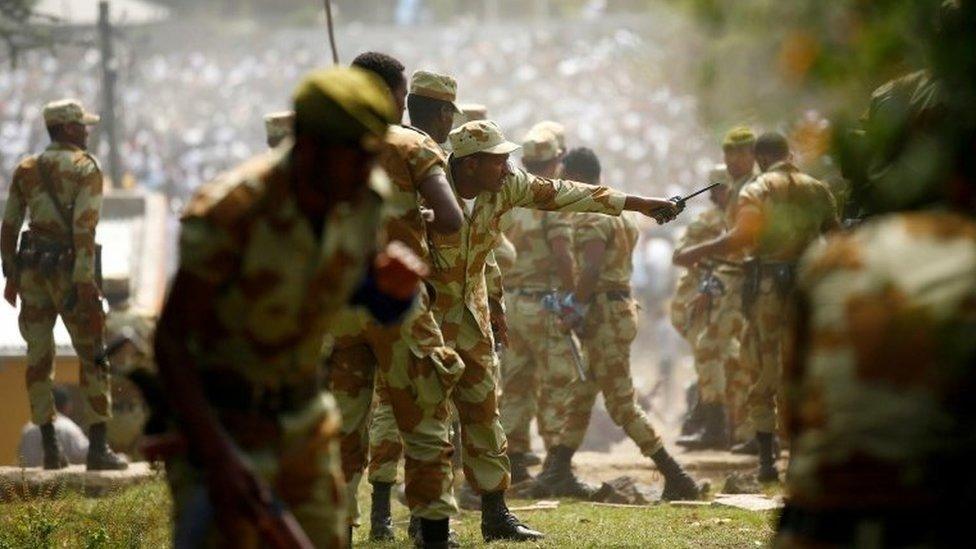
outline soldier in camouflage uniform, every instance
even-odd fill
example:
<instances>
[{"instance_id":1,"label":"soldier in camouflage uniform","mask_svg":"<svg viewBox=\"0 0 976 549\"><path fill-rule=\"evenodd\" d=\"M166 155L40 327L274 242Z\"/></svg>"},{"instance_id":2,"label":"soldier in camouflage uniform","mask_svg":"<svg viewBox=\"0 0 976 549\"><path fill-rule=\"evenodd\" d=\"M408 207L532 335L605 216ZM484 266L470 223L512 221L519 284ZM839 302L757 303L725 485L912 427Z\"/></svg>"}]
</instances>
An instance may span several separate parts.
<instances>
[{"instance_id":1,"label":"soldier in camouflage uniform","mask_svg":"<svg viewBox=\"0 0 976 549\"><path fill-rule=\"evenodd\" d=\"M663 222L674 217L679 210L668 200L627 195L606 188L533 176L522 170L509 168L508 155L520 147L507 141L496 123L488 121L472 121L453 131L450 136L453 153L450 158L448 175L466 212L464 224L458 234L449 236L434 235L432 281L436 297L434 309L447 343L457 350L466 366L453 395L462 426L465 477L481 495L483 537L487 540L500 539L532 540L541 537L540 533L530 530L512 515L505 504L504 493L510 482L505 435L499 420L495 384L491 372L494 362L494 336L492 332L486 281L486 266L497 241L502 216L515 207L568 211L587 211L618 215L625 209L655 216Z\"/></svg>"},{"instance_id":2,"label":"soldier in camouflage uniform","mask_svg":"<svg viewBox=\"0 0 976 549\"><path fill-rule=\"evenodd\" d=\"M652 459L666 481L662 496L666 500L699 498L699 487L670 455L644 412L637 405L630 367L630 347L637 334L637 302L631 297L632 253L638 241L639 231L636 221L628 216L615 217L587 214L575 217L574 243L580 274L576 289L564 302L566 326L579 333L588 364L588 380L574 381L570 389L571 400L561 402L553 416L561 420L557 426L558 435L549 451L546 468L540 476L552 486L552 495L578 495L580 490L571 469L572 457L583 441L596 395L602 393L610 417L637 445L643 454ZM594 185L600 184L600 164L593 150L578 147L568 152L563 161L563 175Z\"/></svg>"},{"instance_id":3,"label":"soldier in camouflage uniform","mask_svg":"<svg viewBox=\"0 0 976 549\"><path fill-rule=\"evenodd\" d=\"M383 462L386 467L374 467L369 476L373 489L370 536L374 539L393 539L390 511L390 491L396 477L396 465L402 451L406 454L405 479L406 497L413 516L418 518L422 543L433 546L447 538L449 517L457 511L451 489L453 480L448 418L449 395L464 367L456 353L447 347L430 309L430 297L425 287L417 307L400 325L382 326L355 310L342 313L329 332L336 340L328 364L332 388L343 416L342 439L343 469L353 503L362 472L367 464L367 447L373 461ZM444 234L455 233L461 225L461 211L446 178L446 158L437 142L446 140L455 112L456 83L452 77L421 70L412 75L407 100L411 121L420 127L392 126L379 160L394 184L395 198L391 201L397 209L386 218L386 236L404 243L419 256L428 260L428 230ZM425 222L421 206L430 209L433 217ZM375 399L380 403L371 423L369 417Z\"/></svg>"},{"instance_id":4,"label":"soldier in camouflage uniform","mask_svg":"<svg viewBox=\"0 0 976 549\"><path fill-rule=\"evenodd\" d=\"M675 444L692 449L726 449L728 444L727 425L725 412L726 390L725 370L731 357L726 353L716 352L713 345L699 345L699 336L715 321L716 305L725 292L723 284L715 272L717 265L707 261L686 271L679 280L675 296L671 306L671 317L673 325L691 346L697 375L697 399L694 410L698 417L701 430L678 438ZM703 212L696 220L689 224L675 251L721 236L726 227L724 213L730 190L727 168L723 165L712 170L709 175L709 184L721 184L710 191L710 197L715 206Z\"/></svg>"},{"instance_id":5,"label":"soldier in camouflage uniform","mask_svg":"<svg viewBox=\"0 0 976 549\"><path fill-rule=\"evenodd\" d=\"M722 357L725 366L726 410L721 410L715 407L703 415L711 420L711 432L719 432L723 417L727 419L731 429L732 440L741 443L733 448L733 452L756 453L754 431L748 418L746 399L748 392L756 377L758 368L749 355L741 352L741 343L746 327L746 321L741 311L743 279L742 261L744 257L741 251L723 256L712 256L708 259L715 264L714 272L725 290L712 304L713 312L710 322L698 336L695 346L697 352L705 356ZM731 182L730 197L724 209L726 232L734 225L738 194L742 187L756 176L756 169L753 148L757 137L749 127L735 127L727 133L722 144L723 154L729 178ZM696 447L702 444L703 428L693 436L681 440L682 444ZM691 268L689 264L682 265Z\"/></svg>"},{"instance_id":6,"label":"soldier in camouflage uniform","mask_svg":"<svg viewBox=\"0 0 976 549\"><path fill-rule=\"evenodd\" d=\"M558 320L542 306L543 297L552 293L563 295L574 287L574 261L571 248L572 238L572 214L518 208L506 215L507 233L518 252L515 264L506 275L506 308L510 334L510 343L502 371L503 385L500 406L501 421L506 433L513 483L530 479L524 455L530 451L529 424L537 412L537 397L540 402L538 409L540 433L547 444L555 434L545 428L554 423L553 418L545 416L553 411L542 402L564 402L570 397L565 392L577 375L573 362L572 350L564 332L558 329ZM557 135L548 130L534 127L523 140L522 163L528 173L542 177L554 177L563 154Z\"/></svg>"},{"instance_id":7,"label":"soldier in camouflage uniform","mask_svg":"<svg viewBox=\"0 0 976 549\"><path fill-rule=\"evenodd\" d=\"M162 382L191 455L170 455L165 466L173 497L176 546L226 545L245 547L265 546L268 525L255 509L275 507L269 487L292 512L314 545L322 547L344 547L348 536L338 439L340 420L333 397L322 390L320 361L325 335L337 311L352 303L387 321L394 321L410 308L424 266L402 245L375 256L384 196L390 196L390 183L381 172L370 172L396 111L387 90L373 75L357 69L335 68L308 74L295 91L295 139L240 166L199 189L184 214L180 239L180 264L157 329L155 352Z\"/></svg>"},{"instance_id":8,"label":"soldier in camouflage uniform","mask_svg":"<svg viewBox=\"0 0 976 549\"><path fill-rule=\"evenodd\" d=\"M81 386L84 397L83 415L89 429L88 469L126 469L127 463L108 448L106 422L111 416L111 393L108 365L96 359L103 346L104 314L96 278L97 266L95 235L101 208L103 180L97 161L87 150L88 126L99 122L99 117L86 112L78 101L67 99L47 104L42 113L52 142L42 154L22 160L14 174L0 232L0 252L6 284L4 298L14 307L18 294L22 300L18 327L27 344L27 386L33 422L41 428L45 469L58 469L68 466L56 439L52 422L55 416L52 392L55 348L53 330L59 315L67 328L79 361ZM16 248L21 225L29 214L29 230Z\"/></svg>"},{"instance_id":9,"label":"soldier in camouflage uniform","mask_svg":"<svg viewBox=\"0 0 976 549\"><path fill-rule=\"evenodd\" d=\"M786 331L792 310L792 291L796 261L807 246L826 231L840 227L834 199L825 185L797 170L790 162L789 142L779 133L767 133L756 140L755 151L757 162L763 174L744 186L737 199L735 224L727 234L676 254L676 262L695 264L713 255L746 251L750 258L745 270L743 310L750 320L743 351L760 365L759 373L748 395L750 415L755 426L760 462L759 479L765 482L778 479L773 450L773 433L776 426L775 399L780 387L780 376L785 350L789 348Z\"/></svg>"}]
</instances>

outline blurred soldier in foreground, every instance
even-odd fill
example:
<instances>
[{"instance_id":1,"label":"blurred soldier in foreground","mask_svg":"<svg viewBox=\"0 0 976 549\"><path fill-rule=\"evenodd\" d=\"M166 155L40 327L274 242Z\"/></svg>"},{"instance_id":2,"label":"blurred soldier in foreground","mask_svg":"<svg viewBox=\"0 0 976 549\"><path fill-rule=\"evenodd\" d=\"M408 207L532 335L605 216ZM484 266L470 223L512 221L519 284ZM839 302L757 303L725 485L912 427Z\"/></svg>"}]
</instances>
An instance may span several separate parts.
<instances>
[{"instance_id":1,"label":"blurred soldier in foreground","mask_svg":"<svg viewBox=\"0 0 976 549\"><path fill-rule=\"evenodd\" d=\"M666 500L697 499L701 493L695 482L670 455L644 412L637 405L630 367L630 347L637 334L638 309L631 293L632 255L639 236L638 224L629 215L611 216L588 214L575 216L574 244L581 275L575 290L564 303L566 327L578 331L587 358L589 378L585 382L575 381L570 388L571 401L562 405L557 436L547 458L546 467L539 477L539 482L552 484L554 495L574 495L578 484L571 470L571 460L584 438L597 394L602 393L609 416L634 442L644 455L652 459L665 480L662 497ZM567 153L563 162L563 175L593 185L601 183L601 166L594 152L587 148L576 148Z\"/></svg>"},{"instance_id":2,"label":"blurred soldier in foreground","mask_svg":"<svg viewBox=\"0 0 976 549\"><path fill-rule=\"evenodd\" d=\"M22 300L19 321L20 331L27 344L27 387L33 422L40 426L44 453L44 469L58 469L68 466L54 432L55 409L52 394L55 349L53 330L58 315L64 321L80 364L84 419L89 430L88 470L125 469L128 464L108 448L106 422L111 416L111 393L108 363L96 359L103 346L104 315L98 283L100 268L95 237L101 206L103 185L102 174L95 158L87 151L88 127L100 121L98 116L87 113L78 101L67 99L46 104L43 113L51 143L42 154L22 160L14 174L0 232L0 253L6 284L3 298L15 307L18 294ZM18 250L18 235L26 216L30 216L29 230L21 236Z\"/></svg>"},{"instance_id":3,"label":"blurred soldier in foreground","mask_svg":"<svg viewBox=\"0 0 976 549\"><path fill-rule=\"evenodd\" d=\"M714 261L707 260L686 271L680 278L671 308L671 322L692 348L697 379L697 399L691 413L696 415L698 428L676 440L676 444L691 449L727 449L728 435L726 409L726 368L733 357L722 351L732 346L703 345L699 338L717 318L717 306L725 293L724 284L715 272L718 266ZM730 182L725 165L713 169L709 174L708 184L721 184L710 191L710 198L715 207L702 212L687 228L677 247L676 252L719 236L726 230L724 211L729 199Z\"/></svg>"},{"instance_id":4,"label":"blurred soldier in foreground","mask_svg":"<svg viewBox=\"0 0 976 549\"><path fill-rule=\"evenodd\" d=\"M617 215L623 210L636 210L665 222L678 214L678 207L668 200L628 195L605 188L566 181L541 178L510 167L508 156L520 146L507 141L495 122L474 120L450 133L452 149L448 174L466 214L462 230L451 236L434 235L432 282L436 290L435 315L439 320L446 342L459 352L466 368L453 394L462 427L465 478L481 496L482 534L486 541L505 539L528 541L540 539L542 535L521 523L507 508L503 495L510 482L510 466L506 454L506 438L499 419L494 376L490 375L495 364L494 339L486 279L486 266L497 241L502 215L516 207L569 211L589 211Z\"/></svg>"},{"instance_id":5,"label":"blurred soldier in foreground","mask_svg":"<svg viewBox=\"0 0 976 549\"><path fill-rule=\"evenodd\" d=\"M320 358L325 334L334 313L351 302L365 307L381 319L394 320L410 307L422 267L403 245L374 256L382 199L389 191L389 182L370 170L396 112L386 89L371 75L357 69L332 69L310 73L295 90L295 144L279 147L240 166L199 189L184 213L180 242L180 265L158 326L155 349L161 377L187 452L180 455L176 438L167 461L167 477L174 498L175 546L293 546L345 547L347 526L338 448L339 418L333 398L321 389Z\"/></svg>"},{"instance_id":6,"label":"blurred soldier in foreground","mask_svg":"<svg viewBox=\"0 0 976 549\"><path fill-rule=\"evenodd\" d=\"M559 329L557 319L545 309L543 302L547 295L556 293L560 299L574 288L575 266L571 248L572 238L572 214L516 208L506 215L507 234L518 253L515 264L506 275L506 310L509 329L510 344L502 370L503 385L500 406L501 421L506 433L513 483L530 479L525 456L530 451L529 424L539 412L539 430L547 445L554 435L545 428L559 422L550 415L565 412L552 405L569 401L568 389L577 376L572 350L564 332ZM550 178L555 176L564 153L558 136L550 130L536 126L524 137L522 149L522 163L527 172L535 176Z\"/></svg>"},{"instance_id":7,"label":"blurred soldier in foreground","mask_svg":"<svg viewBox=\"0 0 976 549\"><path fill-rule=\"evenodd\" d=\"M833 196L824 184L798 171L792 164L788 141L779 133L766 133L756 140L755 158L763 174L743 187L737 200L735 223L729 232L717 238L677 253L674 262L683 265L694 265L713 255L725 255L746 250L750 257L744 266L743 311L749 320L748 334L745 339L743 352L750 353L760 366L759 374L748 395L750 414L755 425L760 464L759 477L761 481L778 480L773 449L773 436L776 426L775 400L780 387L783 354L789 345L787 327L791 315L796 261L809 244L825 232L840 227Z\"/></svg>"},{"instance_id":8,"label":"blurred soldier in foreground","mask_svg":"<svg viewBox=\"0 0 976 549\"><path fill-rule=\"evenodd\" d=\"M972 30L976 15L972 3L946 4L942 30L933 44L932 89L938 96L928 98L928 116L925 140L918 140L918 128L901 125L903 148L885 160L893 166L922 163L908 187L903 174L870 172L870 185L856 181L873 216L851 232L836 235L809 250L800 262L795 354L784 370L787 424L792 437L787 500L774 544L779 547L868 546L954 547L966 535L976 491L970 469L976 455L974 392L976 388L976 182L972 151L976 125L972 116L975 70L969 59L975 45ZM868 158L877 158L897 135L887 135L887 139L866 141ZM889 114L914 118L918 114L906 100L904 112ZM856 173L866 166L844 166L846 173Z\"/></svg>"},{"instance_id":9,"label":"blurred soldier in foreground","mask_svg":"<svg viewBox=\"0 0 976 549\"><path fill-rule=\"evenodd\" d=\"M384 326L368 318L362 311L350 310L341 314L329 332L336 339L332 356L328 360L331 382L343 418L342 437L343 470L353 503L362 473L367 464L367 447L374 466L369 475L373 490L370 537L375 540L393 540L393 527L390 512L390 493L401 453L406 453L405 484L407 502L413 516L419 518L419 538L424 546L439 547L448 542L449 518L458 511L452 493L453 473L451 463L453 449L449 441L448 398L464 367L458 355L444 345L444 339L431 312L431 299L425 287L421 289L419 302L402 324ZM428 261L427 231L449 234L459 230L463 216L446 177L446 157L436 142L446 140L455 113L456 84L452 77L419 70L412 75L407 101L411 120L420 127L392 125L382 150L379 162L393 182L390 212L384 220L386 237L403 242L417 255ZM368 421L375 400L379 396L372 423ZM433 217L426 221L421 212L428 208Z\"/></svg>"}]
</instances>

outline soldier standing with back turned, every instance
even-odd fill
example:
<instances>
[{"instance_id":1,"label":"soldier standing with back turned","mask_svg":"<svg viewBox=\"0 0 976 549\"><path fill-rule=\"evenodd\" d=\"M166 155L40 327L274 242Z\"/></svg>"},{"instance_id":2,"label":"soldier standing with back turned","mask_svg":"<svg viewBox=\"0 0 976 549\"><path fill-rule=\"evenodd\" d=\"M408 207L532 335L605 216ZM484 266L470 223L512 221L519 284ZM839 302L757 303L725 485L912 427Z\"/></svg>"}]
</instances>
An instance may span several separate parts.
<instances>
[{"instance_id":1,"label":"soldier standing with back turned","mask_svg":"<svg viewBox=\"0 0 976 549\"><path fill-rule=\"evenodd\" d=\"M41 428L45 469L58 469L68 466L55 436L52 422L55 416L52 392L55 348L53 330L57 317L61 315L80 363L81 388L84 396L83 414L88 425L90 443L87 462L88 470L126 469L127 463L108 448L106 422L111 416L111 395L108 365L95 360L103 345L104 314L96 275L99 271L95 234L101 208L103 180L98 163L87 150L88 126L98 123L99 116L87 113L78 101L67 99L46 104L42 115L52 142L41 155L28 157L19 164L14 174L0 232L0 251L6 284L4 298L15 307L18 294L22 301L19 323L21 333L27 343L27 386L33 422ZM18 233L28 213L30 221L17 249Z\"/></svg>"},{"instance_id":2,"label":"soldier standing with back turned","mask_svg":"<svg viewBox=\"0 0 976 549\"><path fill-rule=\"evenodd\" d=\"M784 351L788 348L787 327L791 316L796 261L807 247L822 234L839 226L834 199L825 185L798 170L791 162L791 153L786 138L779 133L767 133L757 139L755 147L756 160L763 173L742 188L737 199L735 223L729 232L715 239L675 254L675 264L692 265L709 256L746 251L750 258L745 267L743 310L750 322L743 352L751 354L761 369L748 395L750 415L755 425L760 465L758 478L762 481L778 480L772 441L776 422L775 399L779 390Z\"/></svg>"}]
</instances>

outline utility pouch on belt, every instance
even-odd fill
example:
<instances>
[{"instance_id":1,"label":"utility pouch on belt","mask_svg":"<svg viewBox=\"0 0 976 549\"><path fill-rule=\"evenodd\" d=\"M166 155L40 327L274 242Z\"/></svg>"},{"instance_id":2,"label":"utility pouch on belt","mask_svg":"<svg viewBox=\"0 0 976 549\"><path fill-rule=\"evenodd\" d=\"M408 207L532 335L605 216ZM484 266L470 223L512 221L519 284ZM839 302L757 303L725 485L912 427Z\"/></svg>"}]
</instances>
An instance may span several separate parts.
<instances>
[{"instance_id":1,"label":"utility pouch on belt","mask_svg":"<svg viewBox=\"0 0 976 549\"><path fill-rule=\"evenodd\" d=\"M792 291L795 284L796 272L795 263L789 262L783 262L766 266L766 271L773 279L775 289L781 298L786 298Z\"/></svg>"},{"instance_id":2,"label":"utility pouch on belt","mask_svg":"<svg viewBox=\"0 0 976 549\"><path fill-rule=\"evenodd\" d=\"M756 258L752 258L742 263L743 275L744 275L742 289L742 308L745 313L750 313L752 308L759 296L762 273L762 264L760 260Z\"/></svg>"}]
</instances>

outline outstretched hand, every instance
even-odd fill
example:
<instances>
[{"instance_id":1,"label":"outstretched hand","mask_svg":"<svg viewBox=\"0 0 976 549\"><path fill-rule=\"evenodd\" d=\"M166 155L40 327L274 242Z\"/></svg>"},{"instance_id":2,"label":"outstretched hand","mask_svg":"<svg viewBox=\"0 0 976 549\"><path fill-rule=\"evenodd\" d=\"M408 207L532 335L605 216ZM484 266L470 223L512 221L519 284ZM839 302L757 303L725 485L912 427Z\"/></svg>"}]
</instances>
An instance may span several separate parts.
<instances>
[{"instance_id":1,"label":"outstretched hand","mask_svg":"<svg viewBox=\"0 0 976 549\"><path fill-rule=\"evenodd\" d=\"M374 273L377 286L380 291L386 295L402 301L409 300L417 290L418 283L429 274L429 269L422 259L415 254L410 248L398 241L392 241L387 246L385 250L377 255L374 264Z\"/></svg>"}]
</instances>

